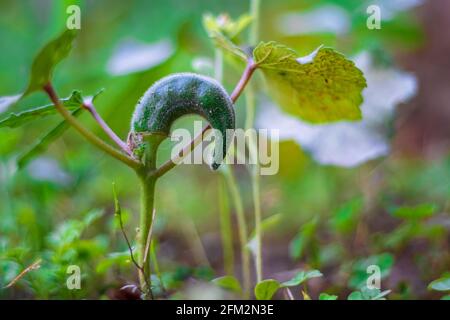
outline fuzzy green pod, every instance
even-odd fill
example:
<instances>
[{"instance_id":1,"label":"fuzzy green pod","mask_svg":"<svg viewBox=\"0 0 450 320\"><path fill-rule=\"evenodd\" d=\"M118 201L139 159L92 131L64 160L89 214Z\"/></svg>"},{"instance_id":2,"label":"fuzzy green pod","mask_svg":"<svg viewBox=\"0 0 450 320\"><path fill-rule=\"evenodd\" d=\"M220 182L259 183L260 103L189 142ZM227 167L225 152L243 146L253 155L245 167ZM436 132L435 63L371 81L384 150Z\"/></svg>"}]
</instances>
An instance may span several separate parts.
<instances>
[{"instance_id":1,"label":"fuzzy green pod","mask_svg":"<svg viewBox=\"0 0 450 320\"><path fill-rule=\"evenodd\" d=\"M216 144L212 166L213 169L217 169L225 156L232 139L229 129L235 129L235 115L233 105L231 99L223 87L215 80L211 78L191 73L180 73L165 77L154 84L148 89L138 103L136 107L132 118L131 127L133 133L146 135L151 134L160 134L164 136L169 136L171 127L175 120L185 115L192 114L196 114L201 116L209 122L212 128L218 130L222 136L215 138Z\"/></svg>"}]
</instances>

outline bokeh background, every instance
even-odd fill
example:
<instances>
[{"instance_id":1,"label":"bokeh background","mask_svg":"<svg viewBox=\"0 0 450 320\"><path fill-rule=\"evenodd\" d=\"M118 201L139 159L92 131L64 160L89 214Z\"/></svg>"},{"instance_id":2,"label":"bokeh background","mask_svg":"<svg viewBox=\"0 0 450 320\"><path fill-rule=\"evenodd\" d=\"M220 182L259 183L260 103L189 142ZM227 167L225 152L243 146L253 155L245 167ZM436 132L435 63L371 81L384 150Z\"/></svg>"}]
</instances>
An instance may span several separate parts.
<instances>
[{"instance_id":1,"label":"bokeh background","mask_svg":"<svg viewBox=\"0 0 450 320\"><path fill-rule=\"evenodd\" d=\"M450 37L445 31L450 29L450 2L445 0L378 0L368 1L354 0L280 1L262 0L260 39L280 41L304 56L322 44L336 48L357 63L368 80L361 123L342 123L316 127L284 115L265 93L264 84L258 76L253 80L258 91L257 126L281 129L280 168L278 175L261 177L263 217L274 217L266 225L263 238L263 270L265 278L287 280L299 269L319 269L324 276L308 282L307 292L313 300L323 291L343 299L366 283L368 265L377 264L382 270L382 290L391 290L388 299L439 299L447 293L428 288L429 283L450 273L450 73ZM133 172L94 148L73 130L69 130L38 157L18 171L15 160L61 120L57 115L14 129L0 127L0 298L74 299L136 298L138 294L122 286L136 283L137 273L130 261L128 250L115 220L112 187L114 181L123 209L127 233L133 238L138 221L139 187ZM107 1L80 0L82 26L72 54L59 65L55 73L55 87L61 96L68 96L74 88L89 96L104 88L95 102L99 112L121 137L126 137L132 112L139 97L157 79L174 72L191 71L212 75L214 49L202 25L202 15L227 13L234 19L247 12L250 2L240 0L212 1L149 0ZM157 195L156 251L164 283L172 298L226 298L234 296L210 284L211 279L225 274L219 215L221 209L230 211L234 243L234 273L240 278L240 264L234 207L223 187L222 174L209 171L208 166L179 166L158 182ZM1 0L0 5L0 96L17 94L26 86L31 62L40 47L63 30L67 18L66 7L73 1ZM251 187L248 172L244 166L234 166L250 232L253 228ZM0 120L10 113L49 103L43 92L28 97L10 109L0 109ZM67 290L67 265L79 265L82 272L82 290ZM380 30L368 30L366 7L371 4L380 5L382 21ZM241 71L226 63L223 83L230 92L239 78ZM10 287L4 288L22 271L38 259L42 260L38 269L29 272ZM95 132L107 139L86 113L79 118ZM243 125L245 110L242 98L236 105L239 125ZM159 152L160 162L169 157L171 146L167 141ZM192 116L177 122L177 126L192 127ZM293 290L295 298L302 298L300 290Z\"/></svg>"}]
</instances>

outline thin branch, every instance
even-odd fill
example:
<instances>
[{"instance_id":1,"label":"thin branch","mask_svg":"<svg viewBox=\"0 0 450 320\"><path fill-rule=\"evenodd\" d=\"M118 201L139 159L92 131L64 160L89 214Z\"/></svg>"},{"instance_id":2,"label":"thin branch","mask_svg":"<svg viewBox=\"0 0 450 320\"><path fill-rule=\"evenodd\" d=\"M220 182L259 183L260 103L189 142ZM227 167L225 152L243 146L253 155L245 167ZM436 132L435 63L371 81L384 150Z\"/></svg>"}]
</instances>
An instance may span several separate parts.
<instances>
[{"instance_id":1,"label":"thin branch","mask_svg":"<svg viewBox=\"0 0 450 320\"><path fill-rule=\"evenodd\" d=\"M103 130L124 152L131 156L133 155L130 149L126 143L120 139L117 135L108 125L103 119L97 111L95 107L92 102L93 101L85 101L82 105L82 107L88 111Z\"/></svg>"},{"instance_id":2,"label":"thin branch","mask_svg":"<svg viewBox=\"0 0 450 320\"><path fill-rule=\"evenodd\" d=\"M159 167L153 174L158 178L166 173L176 166L179 162L193 151L203 140L204 135L212 126L208 125L203 128L202 132L195 137L192 141L181 150L175 158L167 160L164 164ZM246 67L238 83L230 96L233 103L235 103L240 96L243 91L248 83L254 72L258 66L254 63L252 59L249 59L247 63Z\"/></svg>"},{"instance_id":3,"label":"thin branch","mask_svg":"<svg viewBox=\"0 0 450 320\"><path fill-rule=\"evenodd\" d=\"M56 107L59 113L64 117L67 122L71 125L82 135L89 141L103 151L132 168L137 169L141 167L141 163L134 159L133 159L106 143L82 125L61 103L51 83L49 83L42 88L48 95L51 100Z\"/></svg>"},{"instance_id":4,"label":"thin branch","mask_svg":"<svg viewBox=\"0 0 450 320\"><path fill-rule=\"evenodd\" d=\"M39 259L26 268L15 277L9 284L4 287L5 289L11 287L16 283L28 273L33 270L35 270L39 268L42 261L42 259Z\"/></svg>"},{"instance_id":5,"label":"thin branch","mask_svg":"<svg viewBox=\"0 0 450 320\"><path fill-rule=\"evenodd\" d=\"M118 217L120 229L125 240L129 251L132 262L138 270L143 276L146 282L146 285L148 289L150 295L153 300L153 296L150 285L149 283L143 267L138 263L134 256L133 250L131 244L127 235L125 231L122 218L121 209L119 202L118 202L114 184L113 185L113 189L115 201L115 215Z\"/></svg>"}]
</instances>

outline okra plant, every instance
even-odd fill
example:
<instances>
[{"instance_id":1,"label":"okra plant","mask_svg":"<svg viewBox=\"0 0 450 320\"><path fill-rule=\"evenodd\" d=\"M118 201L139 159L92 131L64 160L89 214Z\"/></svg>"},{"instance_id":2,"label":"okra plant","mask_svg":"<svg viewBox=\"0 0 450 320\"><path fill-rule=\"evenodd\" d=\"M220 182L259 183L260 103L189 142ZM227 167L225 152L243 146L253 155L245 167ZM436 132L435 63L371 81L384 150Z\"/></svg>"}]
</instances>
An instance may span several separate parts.
<instances>
[{"instance_id":1,"label":"okra plant","mask_svg":"<svg viewBox=\"0 0 450 320\"><path fill-rule=\"evenodd\" d=\"M245 128L253 128L258 82L249 83L256 70L260 70L269 93L284 111L309 122L318 123L345 120L357 120L361 118L359 106L362 101L361 93L366 84L362 72L341 54L330 48L320 47L306 57L299 57L294 50L273 41L264 42L258 40L259 10L259 1L252 0L250 13L234 21L225 15L204 17L204 26L216 49L216 79L193 73L184 73L169 75L153 84L149 84L149 88L138 102L131 120L130 130L126 139L120 138L106 123L97 112L94 104L96 95L84 99L77 90L67 99L60 98L52 82L53 68L69 54L78 32L74 30L67 30L50 42L37 54L32 65L29 83L24 93L16 96L5 97L0 100L3 104L14 104L22 98L37 91L44 91L53 104L47 106L35 108L16 114L12 114L0 121L0 127L17 127L35 118L58 113L65 119L39 142L37 146L18 159L18 166L22 167L70 126L95 146L134 171L141 182L141 206L139 230L137 235L138 259L133 260L138 269L140 288L143 298L153 298L150 271L150 254L152 227L155 216L156 185L158 180L177 165L178 161L189 154L203 139L209 128L221 133L219 142L217 138L211 168L218 169L229 148L232 138L226 132L236 126L234 104L245 90L246 119ZM161 165L157 166L157 151L161 142L169 137L172 124L176 119L189 114L198 114L210 124L182 150L176 159L169 159ZM273 287L269 290L274 292L281 286L269 279L263 280L261 249L261 212L259 188L259 164L251 168L254 209L256 246L254 252L257 285L255 297L270 298L271 294L266 292L268 283ZM236 187L232 193L238 217L242 256L244 297L249 297L250 277L247 247L248 237L239 192ZM224 62L242 71L242 76L230 95L221 84ZM76 116L87 110L116 146L106 143L82 124ZM248 141L248 149L257 158L256 141ZM248 41L243 41L242 35L249 28ZM233 178L228 167L228 180L233 186Z\"/></svg>"}]
</instances>

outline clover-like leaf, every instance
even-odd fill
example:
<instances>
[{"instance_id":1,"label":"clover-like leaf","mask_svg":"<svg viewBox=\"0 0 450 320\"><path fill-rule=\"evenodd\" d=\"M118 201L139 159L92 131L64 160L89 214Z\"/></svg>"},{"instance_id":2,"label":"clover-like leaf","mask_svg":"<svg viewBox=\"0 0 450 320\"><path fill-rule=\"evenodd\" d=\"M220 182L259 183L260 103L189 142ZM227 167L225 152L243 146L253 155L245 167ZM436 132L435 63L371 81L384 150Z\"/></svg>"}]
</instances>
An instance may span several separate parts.
<instances>
[{"instance_id":1,"label":"clover-like leaf","mask_svg":"<svg viewBox=\"0 0 450 320\"><path fill-rule=\"evenodd\" d=\"M17 113L13 113L9 114L5 119L0 120L0 127L6 127L15 128L30 122L36 119L56 114L57 110L53 104L42 106L30 109ZM79 107L83 103L83 99L79 91L74 90L71 95L67 98L61 99L62 104L69 110L74 110Z\"/></svg>"},{"instance_id":2,"label":"clover-like leaf","mask_svg":"<svg viewBox=\"0 0 450 320\"><path fill-rule=\"evenodd\" d=\"M298 273L291 279L281 284L284 287L288 287L297 286L310 279L318 277L322 277L324 275L318 270L312 270L310 271L301 271Z\"/></svg>"},{"instance_id":3,"label":"clover-like leaf","mask_svg":"<svg viewBox=\"0 0 450 320\"><path fill-rule=\"evenodd\" d=\"M238 293L242 293L242 290L239 282L235 277L231 276L224 276L212 280L212 282L223 289Z\"/></svg>"},{"instance_id":4,"label":"clover-like leaf","mask_svg":"<svg viewBox=\"0 0 450 320\"><path fill-rule=\"evenodd\" d=\"M260 282L256 285L254 290L255 296L257 300L270 300L277 291L281 288L281 284L277 281L273 279L268 279Z\"/></svg>"},{"instance_id":5,"label":"clover-like leaf","mask_svg":"<svg viewBox=\"0 0 450 320\"><path fill-rule=\"evenodd\" d=\"M450 274L447 275L443 277L433 281L429 284L428 288L433 290L440 291L450 291Z\"/></svg>"},{"instance_id":6,"label":"clover-like leaf","mask_svg":"<svg viewBox=\"0 0 450 320\"><path fill-rule=\"evenodd\" d=\"M54 67L70 53L73 41L76 36L76 30L66 30L56 38L45 45L37 55L33 61L29 83L24 95L31 93L40 89L48 83L51 79Z\"/></svg>"},{"instance_id":7,"label":"clover-like leaf","mask_svg":"<svg viewBox=\"0 0 450 320\"><path fill-rule=\"evenodd\" d=\"M264 74L271 94L283 110L306 121L314 123L322 123L343 120L361 120L361 112L359 107L363 100L361 92L366 86L366 82L362 72L356 67L352 61L348 60L341 54L330 48L320 47L307 57L298 57L295 51L283 45L273 42L262 42L253 50L253 57L255 62Z\"/></svg>"}]
</instances>

